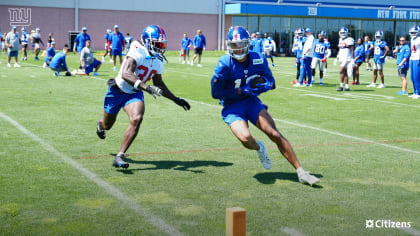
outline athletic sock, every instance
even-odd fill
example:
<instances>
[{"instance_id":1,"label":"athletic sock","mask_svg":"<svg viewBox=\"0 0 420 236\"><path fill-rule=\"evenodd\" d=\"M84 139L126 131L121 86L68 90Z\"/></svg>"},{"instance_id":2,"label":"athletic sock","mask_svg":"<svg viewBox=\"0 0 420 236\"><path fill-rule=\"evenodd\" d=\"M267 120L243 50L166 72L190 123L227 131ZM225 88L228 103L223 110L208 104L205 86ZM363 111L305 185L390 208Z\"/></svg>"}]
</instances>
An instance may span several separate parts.
<instances>
[{"instance_id":1,"label":"athletic sock","mask_svg":"<svg viewBox=\"0 0 420 236\"><path fill-rule=\"evenodd\" d=\"M344 83L340 83L340 87L343 87Z\"/></svg>"},{"instance_id":2,"label":"athletic sock","mask_svg":"<svg viewBox=\"0 0 420 236\"><path fill-rule=\"evenodd\" d=\"M345 88L349 88L349 85L347 84L346 83Z\"/></svg>"}]
</instances>

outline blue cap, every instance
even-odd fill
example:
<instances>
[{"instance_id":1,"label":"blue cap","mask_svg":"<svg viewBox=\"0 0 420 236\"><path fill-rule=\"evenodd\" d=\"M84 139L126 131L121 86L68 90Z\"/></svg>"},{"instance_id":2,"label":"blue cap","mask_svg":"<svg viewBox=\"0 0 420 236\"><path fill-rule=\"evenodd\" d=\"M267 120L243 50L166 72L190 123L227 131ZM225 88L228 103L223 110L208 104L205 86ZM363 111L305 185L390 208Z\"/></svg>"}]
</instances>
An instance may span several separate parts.
<instances>
[{"instance_id":1,"label":"blue cap","mask_svg":"<svg viewBox=\"0 0 420 236\"><path fill-rule=\"evenodd\" d=\"M120 27L118 25L114 25L114 29L118 29Z\"/></svg>"},{"instance_id":2,"label":"blue cap","mask_svg":"<svg viewBox=\"0 0 420 236\"><path fill-rule=\"evenodd\" d=\"M312 32L311 28L307 28L306 27L305 32Z\"/></svg>"},{"instance_id":3,"label":"blue cap","mask_svg":"<svg viewBox=\"0 0 420 236\"><path fill-rule=\"evenodd\" d=\"M82 27L82 31L87 31L87 28L86 27Z\"/></svg>"},{"instance_id":4,"label":"blue cap","mask_svg":"<svg viewBox=\"0 0 420 236\"><path fill-rule=\"evenodd\" d=\"M11 28L12 30L17 28L15 27L17 26L12 26Z\"/></svg>"}]
</instances>

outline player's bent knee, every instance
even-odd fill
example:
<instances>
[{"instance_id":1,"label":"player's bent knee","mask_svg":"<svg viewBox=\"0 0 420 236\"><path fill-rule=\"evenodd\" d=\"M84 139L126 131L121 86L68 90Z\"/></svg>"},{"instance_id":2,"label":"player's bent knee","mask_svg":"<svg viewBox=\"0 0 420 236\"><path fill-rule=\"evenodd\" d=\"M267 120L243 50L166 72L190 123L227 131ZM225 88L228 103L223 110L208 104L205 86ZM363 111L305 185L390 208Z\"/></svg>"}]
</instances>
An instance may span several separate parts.
<instances>
[{"instance_id":1,"label":"player's bent knee","mask_svg":"<svg viewBox=\"0 0 420 236\"><path fill-rule=\"evenodd\" d=\"M135 126L139 126L141 123L143 119L143 116L141 115L134 115L130 117L130 124Z\"/></svg>"}]
</instances>

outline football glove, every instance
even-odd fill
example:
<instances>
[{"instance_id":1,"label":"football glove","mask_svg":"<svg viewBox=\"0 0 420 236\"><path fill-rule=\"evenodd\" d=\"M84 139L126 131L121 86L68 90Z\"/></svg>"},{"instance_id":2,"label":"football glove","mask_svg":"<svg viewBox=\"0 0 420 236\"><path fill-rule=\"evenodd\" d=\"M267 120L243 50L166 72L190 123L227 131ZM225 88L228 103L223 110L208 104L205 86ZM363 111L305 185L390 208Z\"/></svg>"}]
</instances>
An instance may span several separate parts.
<instances>
[{"instance_id":1,"label":"football glove","mask_svg":"<svg viewBox=\"0 0 420 236\"><path fill-rule=\"evenodd\" d=\"M174 101L175 103L183 108L184 108L185 111L190 110L190 106L188 102L185 100L181 98L177 97L176 97Z\"/></svg>"},{"instance_id":2,"label":"football glove","mask_svg":"<svg viewBox=\"0 0 420 236\"><path fill-rule=\"evenodd\" d=\"M251 83L247 83L246 85L240 87L241 93L242 94L250 96L255 96L257 95L256 90L257 89L251 88Z\"/></svg>"},{"instance_id":3,"label":"football glove","mask_svg":"<svg viewBox=\"0 0 420 236\"><path fill-rule=\"evenodd\" d=\"M157 96L161 96L162 95L162 91L159 87L155 86L148 86L146 90L148 92L156 99Z\"/></svg>"},{"instance_id":4,"label":"football glove","mask_svg":"<svg viewBox=\"0 0 420 236\"><path fill-rule=\"evenodd\" d=\"M254 90L257 95L261 94L262 93L270 90L274 88L273 83L269 82L265 77L262 76L262 78L264 78L265 82L266 83L260 83L255 86L258 88L254 89Z\"/></svg>"}]
</instances>

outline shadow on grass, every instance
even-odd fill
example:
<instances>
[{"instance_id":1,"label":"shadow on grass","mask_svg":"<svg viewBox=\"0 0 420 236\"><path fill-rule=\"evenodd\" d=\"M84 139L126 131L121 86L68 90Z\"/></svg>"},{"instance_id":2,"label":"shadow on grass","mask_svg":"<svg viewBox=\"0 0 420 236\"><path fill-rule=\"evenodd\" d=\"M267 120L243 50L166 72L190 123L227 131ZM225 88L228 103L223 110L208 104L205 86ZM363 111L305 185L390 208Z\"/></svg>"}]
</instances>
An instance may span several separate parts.
<instances>
[{"instance_id":1,"label":"shadow on grass","mask_svg":"<svg viewBox=\"0 0 420 236\"><path fill-rule=\"evenodd\" d=\"M202 170L191 170L190 168L204 167L207 166L222 167L231 166L234 164L230 162L207 161L174 161L170 160L154 161L138 161L127 158L126 157L126 161L130 163L139 164L150 165L154 165L154 167L144 168L131 169L123 170L117 170L126 174L133 174L133 171L154 170L160 170L169 169L181 171L186 171L194 173L206 173Z\"/></svg>"},{"instance_id":2,"label":"shadow on grass","mask_svg":"<svg viewBox=\"0 0 420 236\"><path fill-rule=\"evenodd\" d=\"M262 172L264 173L259 173L255 175L254 174L254 178L258 180L260 183L265 184L274 184L277 179L282 180L287 180L295 182L299 182L296 172L291 172L287 173L283 172ZM319 174L311 174L319 178L323 178L323 175ZM324 188L321 186L316 184L311 186L314 188Z\"/></svg>"}]
</instances>

